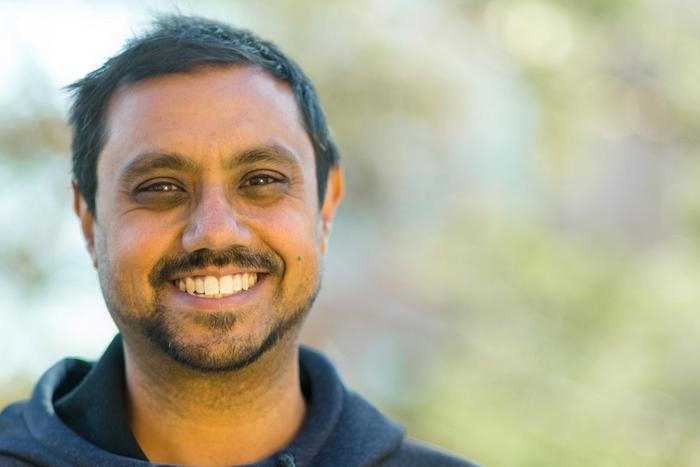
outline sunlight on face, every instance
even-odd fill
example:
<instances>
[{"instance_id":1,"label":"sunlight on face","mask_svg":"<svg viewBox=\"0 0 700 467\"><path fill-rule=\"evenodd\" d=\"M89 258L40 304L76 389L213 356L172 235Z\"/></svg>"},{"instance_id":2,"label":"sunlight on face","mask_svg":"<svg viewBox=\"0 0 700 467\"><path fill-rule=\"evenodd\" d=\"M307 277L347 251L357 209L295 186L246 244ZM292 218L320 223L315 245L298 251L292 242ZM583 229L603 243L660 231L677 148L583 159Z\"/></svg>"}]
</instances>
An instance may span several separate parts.
<instances>
[{"instance_id":1,"label":"sunlight on face","mask_svg":"<svg viewBox=\"0 0 700 467\"><path fill-rule=\"evenodd\" d=\"M181 363L202 370L235 369L256 358L292 328L298 328L318 289L321 259L320 216L316 186L314 153L289 86L252 67L234 66L163 76L142 81L115 94L108 111L108 140L98 159L94 257L109 310L128 341L149 341ZM244 278L247 290L234 286ZM188 281L198 290L183 290Z\"/></svg>"}]
</instances>

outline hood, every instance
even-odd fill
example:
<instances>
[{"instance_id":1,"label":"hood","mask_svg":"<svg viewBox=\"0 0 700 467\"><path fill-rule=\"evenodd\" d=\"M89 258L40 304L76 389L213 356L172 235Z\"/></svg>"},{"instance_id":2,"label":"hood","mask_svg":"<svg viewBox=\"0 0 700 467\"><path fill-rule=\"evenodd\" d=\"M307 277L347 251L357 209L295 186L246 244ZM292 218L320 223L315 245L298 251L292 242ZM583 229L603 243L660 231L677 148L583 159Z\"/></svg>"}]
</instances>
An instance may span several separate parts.
<instances>
[{"instance_id":1,"label":"hood","mask_svg":"<svg viewBox=\"0 0 700 467\"><path fill-rule=\"evenodd\" d=\"M79 395L89 389L94 393L104 379L95 377L95 367L106 367L112 372L123 372L123 349L118 335L97 364L75 359L66 359L53 366L39 380L29 400L10 405L0 415L0 457L9 456L42 466L140 466L153 465L145 461L111 452L108 440L104 439L104 429L92 421L83 426L80 436L57 415L56 401L69 399L74 410L78 410L84 420L113 420L126 419L102 412L105 406ZM400 448L404 435L403 428L385 417L360 396L345 388L331 363L316 351L302 346L300 350L300 365L308 406L307 418L295 440L281 451L249 467L310 466L361 466L377 464ZM110 433L120 430L112 427Z\"/></svg>"}]
</instances>

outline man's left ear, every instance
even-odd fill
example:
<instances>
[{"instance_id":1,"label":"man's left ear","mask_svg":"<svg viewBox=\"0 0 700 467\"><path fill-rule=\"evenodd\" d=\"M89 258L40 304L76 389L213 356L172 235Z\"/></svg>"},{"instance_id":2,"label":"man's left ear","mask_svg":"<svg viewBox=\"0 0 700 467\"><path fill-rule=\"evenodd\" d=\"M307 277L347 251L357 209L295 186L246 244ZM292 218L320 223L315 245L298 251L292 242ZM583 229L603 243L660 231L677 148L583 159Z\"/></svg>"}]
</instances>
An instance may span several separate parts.
<instances>
[{"instance_id":1,"label":"man's left ear","mask_svg":"<svg viewBox=\"0 0 700 467\"><path fill-rule=\"evenodd\" d=\"M342 168L339 164L330 168L327 180L324 201L320 212L321 230L321 252L325 255L327 251L328 241L335 212L344 194L345 188Z\"/></svg>"}]
</instances>

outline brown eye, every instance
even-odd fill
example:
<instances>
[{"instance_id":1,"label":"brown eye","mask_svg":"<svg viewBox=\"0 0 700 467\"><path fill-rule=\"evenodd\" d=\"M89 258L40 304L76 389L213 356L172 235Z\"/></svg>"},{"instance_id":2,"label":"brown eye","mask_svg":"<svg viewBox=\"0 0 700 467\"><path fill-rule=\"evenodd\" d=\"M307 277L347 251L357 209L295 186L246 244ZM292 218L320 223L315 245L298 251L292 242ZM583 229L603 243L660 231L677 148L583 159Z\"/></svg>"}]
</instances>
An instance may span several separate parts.
<instances>
[{"instance_id":1,"label":"brown eye","mask_svg":"<svg viewBox=\"0 0 700 467\"><path fill-rule=\"evenodd\" d=\"M143 187L138 191L145 192L160 192L164 193L175 192L179 192L183 191L179 186L173 183L169 182L159 182Z\"/></svg>"},{"instance_id":2,"label":"brown eye","mask_svg":"<svg viewBox=\"0 0 700 467\"><path fill-rule=\"evenodd\" d=\"M134 197L137 202L141 204L159 208L170 207L186 199L186 190L179 184L171 181L163 180L145 183L137 188Z\"/></svg>"},{"instance_id":3,"label":"brown eye","mask_svg":"<svg viewBox=\"0 0 700 467\"><path fill-rule=\"evenodd\" d=\"M274 183L281 181L280 180L270 175L266 174L259 174L248 178L244 181L243 186L253 187L256 186L261 186L268 185Z\"/></svg>"},{"instance_id":4,"label":"brown eye","mask_svg":"<svg viewBox=\"0 0 700 467\"><path fill-rule=\"evenodd\" d=\"M265 201L270 202L282 195L289 189L289 180L283 175L276 172L267 171L263 172L256 172L248 174L242 179L238 189L240 194L260 202Z\"/></svg>"}]
</instances>

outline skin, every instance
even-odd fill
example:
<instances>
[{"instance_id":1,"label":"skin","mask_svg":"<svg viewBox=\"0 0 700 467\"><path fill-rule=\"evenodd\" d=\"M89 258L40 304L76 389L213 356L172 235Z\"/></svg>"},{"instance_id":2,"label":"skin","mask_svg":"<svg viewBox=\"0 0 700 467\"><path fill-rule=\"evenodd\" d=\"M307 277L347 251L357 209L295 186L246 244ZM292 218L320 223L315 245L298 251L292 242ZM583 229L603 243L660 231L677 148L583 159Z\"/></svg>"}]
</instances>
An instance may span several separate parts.
<instances>
[{"instance_id":1,"label":"skin","mask_svg":"<svg viewBox=\"0 0 700 467\"><path fill-rule=\"evenodd\" d=\"M333 215L344 191L340 166L331 169L323 205L318 204L313 150L289 86L248 65L202 69L188 74L172 74L141 81L115 94L108 105L106 144L98 159L96 209L94 216L74 185L75 209L110 312L124 340L127 409L132 431L150 462L205 465L238 465L262 460L292 441L304 420L305 404L299 384L298 331L317 291ZM215 275L259 271L257 286L233 297L218 299L196 298L179 291L169 279L186 275ZM203 264L172 270L164 276L156 274L174 259L187 260L202 252L230 260L225 264ZM250 265L221 254L233 250L269 260L265 266ZM157 342L145 331L149 325L158 327L166 340ZM278 331L265 352L259 349ZM166 351L171 347L177 349L177 356Z\"/></svg>"}]
</instances>

